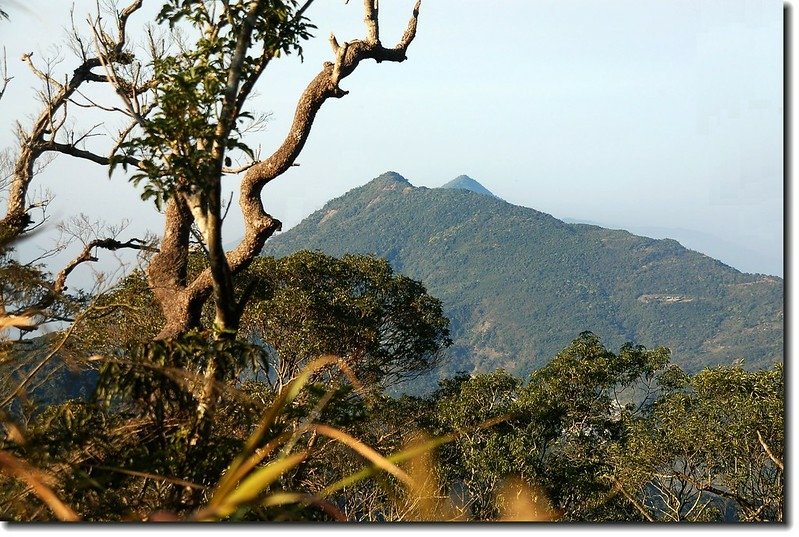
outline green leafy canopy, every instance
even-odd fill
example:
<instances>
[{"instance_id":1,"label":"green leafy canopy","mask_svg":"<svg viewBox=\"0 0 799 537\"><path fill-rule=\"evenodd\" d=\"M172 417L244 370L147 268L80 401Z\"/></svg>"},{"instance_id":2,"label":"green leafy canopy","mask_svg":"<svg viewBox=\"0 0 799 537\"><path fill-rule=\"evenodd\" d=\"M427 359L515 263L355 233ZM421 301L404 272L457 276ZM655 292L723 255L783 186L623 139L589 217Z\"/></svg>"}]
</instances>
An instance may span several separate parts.
<instances>
[{"instance_id":1,"label":"green leafy canopy","mask_svg":"<svg viewBox=\"0 0 799 537\"><path fill-rule=\"evenodd\" d=\"M221 154L238 149L251 159L255 158L254 152L244 140L244 131L254 115L245 109L240 95L231 95L230 79L235 75L242 86L251 88L269 61L283 54L295 53L302 56L301 42L311 37L312 24L297 12L297 2L293 0L275 0L259 2L256 11L251 3L209 2L205 0L171 0L164 4L156 19L158 25L166 25L178 41L175 51L151 59L153 112L140 122L140 131L120 145L120 150L113 159L109 174L121 163L126 169L128 158L139 160L139 168L130 179L137 185L143 184L142 199L152 199L159 210L173 192L198 193L211 188L220 177L222 160L212 149L221 147ZM231 120L221 116L226 102L236 101L231 124L219 130L219 125ZM252 24L249 47L242 53L240 27ZM192 44L185 41L189 29L198 36Z\"/></svg>"}]
</instances>

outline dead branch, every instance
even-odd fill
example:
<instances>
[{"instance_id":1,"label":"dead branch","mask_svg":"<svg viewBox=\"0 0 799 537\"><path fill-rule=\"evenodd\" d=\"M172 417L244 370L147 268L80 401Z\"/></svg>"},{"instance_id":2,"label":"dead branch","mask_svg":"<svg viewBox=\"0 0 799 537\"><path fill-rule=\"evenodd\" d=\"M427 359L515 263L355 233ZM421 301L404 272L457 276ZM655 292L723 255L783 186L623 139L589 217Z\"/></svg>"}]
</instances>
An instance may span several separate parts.
<instances>
[{"instance_id":1,"label":"dead branch","mask_svg":"<svg viewBox=\"0 0 799 537\"><path fill-rule=\"evenodd\" d=\"M71 77L61 82L55 80L50 74L39 69L32 61L32 54L23 55L23 59L31 69L44 83L44 106L27 133L20 128L20 150L11 176L5 216L0 221L0 234L5 242L25 231L31 220L26 211L26 196L35 175L36 162L45 152L56 151L103 164L109 163L107 159L67 144L56 142L56 136L64 124L66 117L66 108L73 96L85 82L108 82L108 76L92 71L108 62L130 62L133 56L118 53L107 57L84 57L82 62L73 72ZM122 12L119 24L119 38L114 45L114 50L122 51L125 45L124 38L124 27L130 15L141 7L142 0L136 0ZM53 120L60 114L62 119L57 123Z\"/></svg>"},{"instance_id":2,"label":"dead branch","mask_svg":"<svg viewBox=\"0 0 799 537\"><path fill-rule=\"evenodd\" d=\"M258 164L258 160L244 165L239 166L234 168L228 167L222 167L222 173L231 175L235 175L244 172L248 170L257 164Z\"/></svg>"},{"instance_id":3,"label":"dead branch","mask_svg":"<svg viewBox=\"0 0 799 537\"><path fill-rule=\"evenodd\" d=\"M87 150L81 149L72 144L59 143L51 140L40 143L40 147L45 150L52 151L97 163L98 164L106 166L111 163L112 157L102 156ZM141 160L129 156L123 156L121 161L133 166L139 167Z\"/></svg>"},{"instance_id":4,"label":"dead branch","mask_svg":"<svg viewBox=\"0 0 799 537\"><path fill-rule=\"evenodd\" d=\"M53 286L53 293L59 294L66 290L66 280L69 275L76 267L85 262L95 262L99 259L91 252L97 248L102 248L111 251L115 251L121 249L128 249L141 250L151 252L158 252L157 248L142 240L134 238L124 242L111 238L95 239L86 244L80 254L69 263L58 275Z\"/></svg>"}]
</instances>

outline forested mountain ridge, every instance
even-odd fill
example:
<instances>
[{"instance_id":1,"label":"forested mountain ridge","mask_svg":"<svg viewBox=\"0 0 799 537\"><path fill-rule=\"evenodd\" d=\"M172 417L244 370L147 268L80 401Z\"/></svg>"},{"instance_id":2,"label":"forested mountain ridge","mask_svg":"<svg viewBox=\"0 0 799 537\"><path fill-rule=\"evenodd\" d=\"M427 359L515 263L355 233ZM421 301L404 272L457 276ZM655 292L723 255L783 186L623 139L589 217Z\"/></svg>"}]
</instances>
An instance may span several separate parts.
<instances>
[{"instance_id":1,"label":"forested mountain ridge","mask_svg":"<svg viewBox=\"0 0 799 537\"><path fill-rule=\"evenodd\" d=\"M387 258L396 270L423 282L432 294L442 300L452 324L453 346L441 372L444 376L459 371L489 371L502 367L520 374L542 366L582 331L591 330L613 347L629 341L649 347L666 346L672 350L674 362L690 370L742 360L747 369L767 367L783 359L783 279L771 276L745 274L669 239L655 240L622 231L581 224L567 224L547 214L465 189L415 187L398 173L388 172L332 201L293 228L269 241L263 254L280 257L302 249L320 250L336 257L348 252L373 254Z\"/></svg>"}]
</instances>

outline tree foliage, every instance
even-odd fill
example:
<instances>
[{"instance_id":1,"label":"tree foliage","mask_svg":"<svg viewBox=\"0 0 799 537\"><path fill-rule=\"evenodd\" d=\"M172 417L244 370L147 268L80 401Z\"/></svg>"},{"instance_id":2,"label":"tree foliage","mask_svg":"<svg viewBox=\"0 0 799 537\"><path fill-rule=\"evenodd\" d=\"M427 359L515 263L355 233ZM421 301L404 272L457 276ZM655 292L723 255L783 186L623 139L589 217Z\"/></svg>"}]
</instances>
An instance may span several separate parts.
<instances>
[{"instance_id":1,"label":"tree foliage","mask_svg":"<svg viewBox=\"0 0 799 537\"><path fill-rule=\"evenodd\" d=\"M532 373L527 383L502 371L449 380L431 397L436 409L427 417L437 432L456 430L466 431L441 451L441 461L451 493L458 494L478 519L498 516L493 497L506 477L516 475L531 485L539 485L562 519L581 521L783 521L784 396L782 366L748 373L739 366L722 366L689 375L676 366L668 366L668 351L625 345L616 353L609 352L593 334L584 333L544 367ZM490 418L507 417L494 427L478 431L476 425Z\"/></svg>"},{"instance_id":2,"label":"tree foliage","mask_svg":"<svg viewBox=\"0 0 799 537\"><path fill-rule=\"evenodd\" d=\"M137 159L137 170L131 177L135 184L143 183L143 199L151 199L161 208L177 191L191 195L199 193L209 194L220 174L224 152L239 150L252 160L256 158L252 149L244 142L244 131L255 118L254 112L245 109L243 99L231 104L231 74L250 86L263 70L264 55L272 58L284 54L302 54L301 43L311 37L310 31L315 27L302 14L295 0L226 4L223 18L217 16L214 8L209 9L204 1L182 2L171 0L163 4L155 23L166 24L170 29L189 26L200 36L193 46L152 58L152 78L157 82L152 89L153 112L142 125L142 134L125 140L120 146L120 154L111 163L111 171L117 163L127 167L131 157ZM254 49L243 55L240 49L251 44ZM249 28L249 35L242 32L242 28Z\"/></svg>"},{"instance_id":3,"label":"tree foliage","mask_svg":"<svg viewBox=\"0 0 799 537\"><path fill-rule=\"evenodd\" d=\"M782 366L750 373L735 365L704 370L690 377L678 370L670 370L661 378L664 391L654 404L650 413L632 426L626 449L615 454L620 466L618 473L619 482L644 496L642 502L658 521L734 519L745 521L783 521L784 483L784 374Z\"/></svg>"},{"instance_id":4,"label":"tree foliage","mask_svg":"<svg viewBox=\"0 0 799 537\"><path fill-rule=\"evenodd\" d=\"M631 514L609 499L612 495L612 483L604 477L609 471L608 448L624 441L627 424L640 413L642 404L649 397L655 373L668 362L668 351L663 348L651 350L626 344L617 355L607 350L595 335L585 332L544 367L532 373L527 384L504 372L458 378L445 384L436 395L437 409L434 419L446 428L469 428L486 419L506 415L510 418L493 428L466 435L444 449L447 454L446 465L451 471L450 481L462 483L478 519L496 516L491 496L504 478L516 473L532 484L544 487L554 505L566 520L626 520Z\"/></svg>"},{"instance_id":5,"label":"tree foliage","mask_svg":"<svg viewBox=\"0 0 799 537\"><path fill-rule=\"evenodd\" d=\"M279 392L263 382L220 378L220 401L211 426L200 445L192 443L204 361L228 356L227 371L242 370L248 353L262 353L259 347L221 341L200 334L123 353L104 368L95 399L54 404L30 418L22 444L10 434L2 446L40 468L47 468L58 496L87 519L147 518L160 508L183 518L207 512L210 491L246 449L267 449L302 432L329 431L311 424L326 423L342 433L330 433L348 443L318 438L318 433L297 436L290 444L304 454L274 483L282 490L306 491L302 497L334 500L337 516L353 520L494 520L508 515L520 497L528 507L526 512L566 521L779 521L783 520L784 420L782 367L750 373L735 365L710 369L691 375L668 363L668 351L625 344L617 353L609 352L595 335L586 332L525 381L503 371L444 380L439 390L429 396L392 398L375 391L363 391L340 370L323 372L313 362ZM415 476L411 489L393 476L375 476L375 467L363 467L363 445L387 455L414 454L406 470ZM294 519L327 521L331 513L303 505L276 511L247 504L230 512L246 520ZM5 517L19 519L49 518L19 483L11 481L0 499ZM423 430L431 434L438 451L429 459L413 440ZM307 385L302 394L293 387L299 379ZM256 468L265 472L281 457ZM248 439L255 433L260 440L254 444Z\"/></svg>"},{"instance_id":6,"label":"tree foliage","mask_svg":"<svg viewBox=\"0 0 799 537\"><path fill-rule=\"evenodd\" d=\"M395 273L385 260L363 255L347 255L338 259L319 253L304 251L282 259L258 258L241 276L239 283L241 292L248 295L247 305L242 313L241 338L259 344L266 354L254 363L255 371L260 371L279 389L293 379L303 367L319 356L329 354L341 357L362 385L384 388L428 371L436 364L442 350L450 344L448 321L443 315L440 301L429 295L421 283ZM125 279L114 289L98 300L96 309L75 332L70 344L75 349L83 348L85 352L109 353L150 341L158 332L161 320L154 312L156 305L143 274L137 271ZM198 272L204 269L202 258L195 257L192 270ZM207 310L206 319L212 319L213 312Z\"/></svg>"},{"instance_id":7,"label":"tree foliage","mask_svg":"<svg viewBox=\"0 0 799 537\"><path fill-rule=\"evenodd\" d=\"M274 371L282 383L294 377L299 370L316 356L330 354L342 357L363 385L390 385L427 371L436 364L440 351L451 343L448 336L448 320L443 316L441 302L430 296L422 284L404 276L395 274L386 260L360 255L346 255L338 259L318 253L304 251L282 259L260 258L249 269L246 276L258 285L253 290L252 305L244 312L241 328L248 334L268 344L275 352Z\"/></svg>"}]
</instances>

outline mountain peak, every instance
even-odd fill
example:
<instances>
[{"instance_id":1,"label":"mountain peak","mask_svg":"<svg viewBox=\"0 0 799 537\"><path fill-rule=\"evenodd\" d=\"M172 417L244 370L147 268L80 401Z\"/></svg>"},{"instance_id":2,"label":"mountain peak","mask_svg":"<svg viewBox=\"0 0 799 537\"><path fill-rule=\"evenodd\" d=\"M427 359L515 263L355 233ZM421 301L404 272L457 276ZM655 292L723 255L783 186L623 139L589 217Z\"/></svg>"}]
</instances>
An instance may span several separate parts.
<instances>
[{"instance_id":1,"label":"mountain peak","mask_svg":"<svg viewBox=\"0 0 799 537\"><path fill-rule=\"evenodd\" d=\"M471 191L480 194L497 197L477 181L466 175L460 175L451 181L441 186L440 188L459 189Z\"/></svg>"},{"instance_id":2,"label":"mountain peak","mask_svg":"<svg viewBox=\"0 0 799 537\"><path fill-rule=\"evenodd\" d=\"M371 180L369 184L377 186L383 189L394 189L400 187L404 188L413 186L408 180L398 173L393 171L388 171Z\"/></svg>"}]
</instances>

